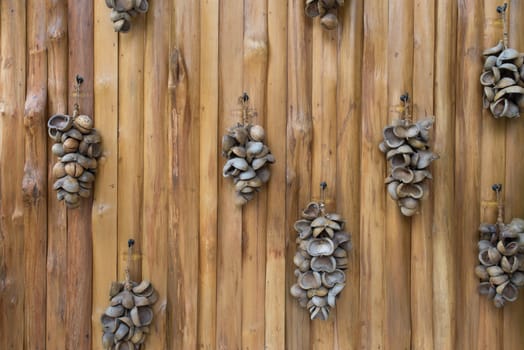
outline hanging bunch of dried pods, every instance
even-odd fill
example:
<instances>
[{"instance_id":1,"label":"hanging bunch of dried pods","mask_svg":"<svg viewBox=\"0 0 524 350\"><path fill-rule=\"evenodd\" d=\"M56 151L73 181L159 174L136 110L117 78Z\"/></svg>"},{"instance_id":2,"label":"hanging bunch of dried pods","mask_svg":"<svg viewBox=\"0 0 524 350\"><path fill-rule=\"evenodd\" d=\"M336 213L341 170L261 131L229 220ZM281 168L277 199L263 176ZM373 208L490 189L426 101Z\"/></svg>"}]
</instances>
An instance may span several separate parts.
<instances>
[{"instance_id":1,"label":"hanging bunch of dried pods","mask_svg":"<svg viewBox=\"0 0 524 350\"><path fill-rule=\"evenodd\" d=\"M295 272L298 282L291 287L290 292L299 302L301 306L309 310L311 319L327 320L331 308L335 308L336 298L345 286L346 276L344 271L347 267L348 261L348 254L351 249L351 238L349 233L343 231L344 221L340 215L334 213L330 214L324 213L324 203L310 202L302 213L302 219L295 221L294 228L298 233L296 241L297 245L297 251L293 260L297 268Z\"/></svg>"},{"instance_id":2,"label":"hanging bunch of dried pods","mask_svg":"<svg viewBox=\"0 0 524 350\"><path fill-rule=\"evenodd\" d=\"M306 0L305 12L308 16L312 18L320 16L320 21L323 27L330 30L334 29L338 26L337 9L344 5L344 0Z\"/></svg>"},{"instance_id":3,"label":"hanging bunch of dried pods","mask_svg":"<svg viewBox=\"0 0 524 350\"><path fill-rule=\"evenodd\" d=\"M95 176L97 165L97 160L100 156L102 152L101 143L101 137L94 127L92 118L86 115L79 114L79 107L77 102L74 107L73 116L58 114L52 116L48 121L48 134L56 142L52 147L53 154L59 157L57 162L52 169L53 176L56 180L52 188L57 191L57 196L58 200L64 200L68 208L77 208L80 204L80 197L86 198L90 196ZM82 81L82 77L77 77L77 82L76 86L77 92Z\"/></svg>"},{"instance_id":4,"label":"hanging bunch of dried pods","mask_svg":"<svg viewBox=\"0 0 524 350\"><path fill-rule=\"evenodd\" d=\"M512 118L520 117L520 112L524 110L524 53L520 53L516 50L512 48L508 48L506 13L507 4L496 8L501 15L504 25L504 39L500 41L497 45L484 51L483 54L485 61L483 71L480 77L480 82L483 87L483 104L484 108L489 108L495 118L503 117Z\"/></svg>"},{"instance_id":5,"label":"hanging bunch of dried pods","mask_svg":"<svg viewBox=\"0 0 524 350\"><path fill-rule=\"evenodd\" d=\"M496 224L492 224L482 223L479 228L480 238L478 243L479 253L478 257L480 264L476 266L475 272L480 281L478 290L481 295L486 295L489 299L493 299L494 305L498 308L503 307L506 302L512 302L516 300L518 296L518 289L524 285L524 219L515 218L507 225L503 223L503 207L500 196L500 192L502 187L500 184L495 184L492 189L497 193L498 209L498 216Z\"/></svg>"},{"instance_id":6,"label":"hanging bunch of dried pods","mask_svg":"<svg viewBox=\"0 0 524 350\"><path fill-rule=\"evenodd\" d=\"M147 0L105 0L108 7L111 8L110 18L113 23L114 29L115 31L124 33L129 31L131 27L131 18L136 16L140 13L146 13L149 7Z\"/></svg>"},{"instance_id":7,"label":"hanging bunch of dried pods","mask_svg":"<svg viewBox=\"0 0 524 350\"><path fill-rule=\"evenodd\" d=\"M113 282L110 291L110 305L101 317L101 322L103 330L102 342L105 350L139 350L144 342L153 318L153 312L151 305L155 303L158 298L158 296L150 282L145 280L140 283L137 283L130 280L129 271L130 258L132 254L132 248L134 244L134 240L129 240L129 247L127 264L125 273L127 279L123 282Z\"/></svg>"},{"instance_id":8,"label":"hanging bunch of dried pods","mask_svg":"<svg viewBox=\"0 0 524 350\"><path fill-rule=\"evenodd\" d=\"M269 165L275 162L274 156L272 155L268 146L264 144L265 132L262 126L248 123L253 114L248 105L249 96L245 93L239 100L242 106L243 122L228 129L227 134L222 137L222 154L227 160L223 168L223 176L233 178L237 195L237 205L244 205L248 201L254 198L255 192L258 192L263 184L269 181L270 175Z\"/></svg>"},{"instance_id":9,"label":"hanging bunch of dried pods","mask_svg":"<svg viewBox=\"0 0 524 350\"><path fill-rule=\"evenodd\" d=\"M402 120L395 120L392 125L387 126L383 131L384 141L380 143L379 148L386 156L389 164L390 174L385 180L388 192L393 199L397 201L402 214L406 216L411 216L417 213L421 198L424 196L424 183L427 178L432 179L432 176L428 168L432 161L440 158L437 154L429 150L429 130L434 122L434 117L425 118L415 123L411 121L408 101L409 97L407 93L400 97L403 104Z\"/></svg>"}]
</instances>

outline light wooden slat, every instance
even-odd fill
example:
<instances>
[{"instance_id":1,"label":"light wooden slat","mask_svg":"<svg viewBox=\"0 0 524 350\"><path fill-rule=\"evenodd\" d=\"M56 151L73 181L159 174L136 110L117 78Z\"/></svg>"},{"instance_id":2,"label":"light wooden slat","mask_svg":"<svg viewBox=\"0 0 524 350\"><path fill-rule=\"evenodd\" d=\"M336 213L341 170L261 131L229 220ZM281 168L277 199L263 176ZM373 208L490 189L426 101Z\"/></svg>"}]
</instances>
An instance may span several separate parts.
<instances>
[{"instance_id":1,"label":"light wooden slat","mask_svg":"<svg viewBox=\"0 0 524 350\"><path fill-rule=\"evenodd\" d=\"M171 118L169 147L171 155L170 175L172 190L170 188L170 222L168 234L169 251L175 254L168 260L168 297L171 302L168 307L171 318L168 326L169 332L168 344L171 349L193 349L197 348L199 245L198 239L199 221L199 148L200 125L199 116L200 99L199 94L200 43L197 34L200 28L199 15L200 7L197 1L172 1L174 16L171 24L169 89L170 93L168 106ZM216 127L208 131L216 133Z\"/></svg>"},{"instance_id":2,"label":"light wooden slat","mask_svg":"<svg viewBox=\"0 0 524 350\"><path fill-rule=\"evenodd\" d=\"M168 101L166 93L168 86L169 33L170 17L165 15L169 13L169 0L150 2L146 20L146 34L144 58L144 140L143 207L142 250L143 254L142 263L142 277L151 281L159 295L159 299L154 305L154 324L146 341L147 348L167 349L167 306L168 300L167 296L168 276L167 266L168 254L167 238L169 219L168 207L169 171L168 131Z\"/></svg>"},{"instance_id":3,"label":"light wooden slat","mask_svg":"<svg viewBox=\"0 0 524 350\"><path fill-rule=\"evenodd\" d=\"M514 217L524 218L524 199L522 195L524 187L524 167L522 164L522 140L524 140L524 127L522 123L524 113L521 109L521 118L514 120L508 120L506 123L506 139L505 186L504 190L506 211L505 216L505 221L509 223ZM522 324L524 324L524 303L521 299L524 295L521 288L519 298L516 302L505 306L502 335L503 343L505 349L519 349L524 343L524 335L522 331ZM520 52L524 52L524 39L522 35L524 31L524 3L521 1L508 1L509 9L509 47L513 47Z\"/></svg>"},{"instance_id":4,"label":"light wooden slat","mask_svg":"<svg viewBox=\"0 0 524 350\"><path fill-rule=\"evenodd\" d=\"M93 285L91 325L93 334L93 340L92 349L103 349L101 338L103 333L100 318L108 304L109 289L112 281L118 280L118 269L123 270L123 265L118 265L118 234L117 225L118 203L118 103L119 90L118 83L118 35L113 29L112 24L108 17L108 9L104 2L94 2L94 116L96 120L95 126L102 138L103 153L98 162L93 198L92 224L93 236Z\"/></svg>"},{"instance_id":5,"label":"light wooden slat","mask_svg":"<svg viewBox=\"0 0 524 350\"><path fill-rule=\"evenodd\" d=\"M434 348L433 318L427 316L432 313L433 304L432 257L432 227L434 208L433 204L434 186L433 180L427 180L427 193L421 203L420 213L412 218L411 237L411 287L412 347L430 350ZM412 2L413 8L414 34L413 41L413 119L418 120L433 115L434 61L435 33L435 4L433 0L416 0ZM434 148L434 133L432 130L431 135L430 146L432 150L438 153ZM448 179L444 178L438 180L445 181ZM429 171L434 171L432 166ZM437 123L441 119L437 117Z\"/></svg>"},{"instance_id":6,"label":"light wooden slat","mask_svg":"<svg viewBox=\"0 0 524 350\"><path fill-rule=\"evenodd\" d=\"M145 15L141 15L132 19L131 30L127 33L118 36L118 108L115 112L118 112L118 147L118 151L117 188L117 228L118 280L124 280L125 263L127 263L128 239L134 239L136 243L133 249L133 256L130 262L130 278L135 281L140 281L142 277L142 240L143 234L142 225L144 202L144 173L144 86ZM109 21L110 10L106 9L105 21Z\"/></svg>"},{"instance_id":7,"label":"light wooden slat","mask_svg":"<svg viewBox=\"0 0 524 350\"><path fill-rule=\"evenodd\" d=\"M46 20L46 11L45 2L39 1L28 1L27 6L27 52L29 56L27 75L27 91L25 103L24 125L25 129L25 154L24 177L22 183L22 187L24 203L24 235L30 239L24 239L25 263L25 289L31 292L25 294L24 303L25 322L24 327L24 345L26 349L45 349L46 337L46 269L47 247L47 139L46 124L47 81Z\"/></svg>"},{"instance_id":8,"label":"light wooden slat","mask_svg":"<svg viewBox=\"0 0 524 350\"><path fill-rule=\"evenodd\" d=\"M411 242L412 236L424 234L423 232L411 232L411 222L418 219L405 217L400 211L397 203L386 194L385 239L385 277L386 309L385 342L395 349L411 348L412 337L414 344L417 344L417 325L411 322L411 307L410 288L412 275L410 269ZM395 119L400 119L401 104L400 97L403 93L409 92L409 103L412 103L413 87L413 1L394 1L389 4L389 18L387 56L387 74L388 78L387 93L387 101L388 105L387 116L388 120L387 125L391 125ZM418 295L414 295L413 306L415 307L418 300ZM380 162L386 162L383 154ZM417 272L413 271L413 279ZM410 336L413 328L413 337ZM390 168L387 164L389 175ZM381 188L385 188L384 183Z\"/></svg>"},{"instance_id":9,"label":"light wooden slat","mask_svg":"<svg viewBox=\"0 0 524 350\"><path fill-rule=\"evenodd\" d=\"M288 7L287 3L279 0L268 0L268 40L271 44L268 61L267 97L266 120L267 142L278 162L271 167L271 179L267 186L267 235L265 277L265 349L274 350L285 348L285 320L286 282L286 238L287 234L285 222L286 196L285 166L286 162L286 131L287 119L285 118L287 110L287 25Z\"/></svg>"},{"instance_id":10,"label":"light wooden slat","mask_svg":"<svg viewBox=\"0 0 524 350\"><path fill-rule=\"evenodd\" d=\"M504 119L496 120L488 109L482 111L482 116L479 122L481 126L480 134L481 146L480 159L480 222L486 222L495 223L497 218L497 206L495 194L491 188L494 183L503 183L505 172L505 131L506 123ZM505 343L502 341L503 331L497 326L503 322L503 315L502 310L498 310L493 306L493 301L481 296L479 304L479 330L478 347L482 348L503 349ZM497 1L490 0L484 2L482 15L484 23L483 37L481 50L496 45L502 37L503 28L502 23L496 9L498 5ZM503 184L503 193L506 192L505 184ZM475 230L477 240L479 236ZM474 265L478 264L477 258ZM480 58L482 64L483 58Z\"/></svg>"},{"instance_id":11,"label":"light wooden slat","mask_svg":"<svg viewBox=\"0 0 524 350\"><path fill-rule=\"evenodd\" d=\"M438 1L435 10L435 19L434 110L437 119L434 128L434 150L439 153L440 159L433 163L433 188L434 214L432 236L432 256L433 306L432 310L434 349L454 348L455 344L456 320L456 284L456 245L459 238L455 225L457 217L454 199L455 191L454 169L455 159L454 145L455 125L455 89L456 59L455 40L452 36L456 29L456 12L455 2L451 0Z\"/></svg>"},{"instance_id":12,"label":"light wooden slat","mask_svg":"<svg viewBox=\"0 0 524 350\"><path fill-rule=\"evenodd\" d=\"M267 187L264 186L254 199L243 206L242 236L242 349L256 349L264 347L265 291L266 246L267 212ZM256 110L257 116L251 123L266 127L266 104L268 53L268 45L267 0L245 0L244 4L243 69L243 88L250 96L250 106ZM271 150L273 145L268 144Z\"/></svg>"},{"instance_id":13,"label":"light wooden slat","mask_svg":"<svg viewBox=\"0 0 524 350\"><path fill-rule=\"evenodd\" d=\"M21 349L24 345L24 299L25 295L24 274L24 207L21 188L24 171L24 109L26 74L26 1L5 0L0 3L0 55L2 62L0 69L0 134L0 165L2 172L0 179L0 306L2 312L0 318L0 332L3 335L0 344L1 349Z\"/></svg>"},{"instance_id":14,"label":"light wooden slat","mask_svg":"<svg viewBox=\"0 0 524 350\"><path fill-rule=\"evenodd\" d=\"M216 349L217 285L217 257L218 193L218 179L220 175L219 158L219 123L218 62L215 58L219 55L219 2L208 1L200 3L200 107L200 172L199 181L200 192L199 203L200 207L199 272L198 345L199 349L212 350Z\"/></svg>"},{"instance_id":15,"label":"light wooden slat","mask_svg":"<svg viewBox=\"0 0 524 350\"><path fill-rule=\"evenodd\" d=\"M217 248L218 253L217 262L217 308L216 331L218 349L240 349L242 338L242 279L241 269L242 263L242 208L235 205L234 188L230 178L222 178L219 182L218 237L220 237ZM223 135L226 129L240 122L237 114L231 113L239 108L237 101L242 92L243 24L243 6L241 2L230 0L220 2L219 13L219 95L219 135ZM223 159L219 160L219 169L221 170L224 163Z\"/></svg>"},{"instance_id":16,"label":"light wooden slat","mask_svg":"<svg viewBox=\"0 0 524 350\"><path fill-rule=\"evenodd\" d=\"M47 271L46 348L51 349L65 349L66 330L65 321L66 290L65 286L67 282L66 270L63 266L67 266L67 222L65 204L56 200L56 191L52 189L53 180L52 171L56 158L50 151L53 141L48 138L48 199L47 222L48 226L47 247ZM67 113L68 73L67 4L67 0L50 0L46 1L47 11L48 65L48 114L52 115L56 113Z\"/></svg>"},{"instance_id":17,"label":"light wooden slat","mask_svg":"<svg viewBox=\"0 0 524 350\"><path fill-rule=\"evenodd\" d=\"M339 41L340 47L338 57L337 127L337 160L336 187L337 191L336 202L336 210L346 219L345 228L352 236L353 247L349 257L349 267L346 271L346 286L338 298L335 325L335 349L357 349L359 345L359 301L360 265L359 267L360 252L359 248L360 242L359 228L360 216L360 163L361 125L362 121L361 108L361 98L363 30L363 2L353 1L345 4L339 12L341 30Z\"/></svg>"},{"instance_id":18,"label":"light wooden slat","mask_svg":"<svg viewBox=\"0 0 524 350\"><path fill-rule=\"evenodd\" d=\"M365 348L376 349L385 347L385 319L386 297L384 293L385 281L385 228L386 221L383 215L386 209L386 195L384 187L384 179L386 172L386 165L383 154L379 151L378 146L382 139L382 131L387 121L387 58L385 54L387 50L387 42L383 39L387 37L388 25L388 6L383 1L365 1L364 8L364 37L362 77L362 96L374 97L362 99L362 114L361 173L361 189L360 248L360 301L361 321L360 336L360 347Z\"/></svg>"},{"instance_id":19,"label":"light wooden slat","mask_svg":"<svg viewBox=\"0 0 524 350\"><path fill-rule=\"evenodd\" d=\"M285 232L287 243L286 256L293 257L297 251L295 242L297 235L293 227L294 223L300 216L301 211L311 199L311 153L312 137L311 94L311 46L310 38L312 34L311 27L311 21L303 15L304 2L300 0L295 0L288 3L288 97L286 163L286 228ZM289 289L297 281L294 273L295 267L291 258L286 266L286 347L292 349L300 349L307 350L311 349L309 339L309 314L307 310L300 307L296 299L290 295Z\"/></svg>"},{"instance_id":20,"label":"light wooden slat","mask_svg":"<svg viewBox=\"0 0 524 350\"><path fill-rule=\"evenodd\" d=\"M481 38L479 29L482 23L480 1L474 0L464 0L458 8L457 47L457 72L456 76L457 90L455 149L455 208L468 208L461 211L457 218L455 228L457 232L462 232L456 246L457 262L460 266L475 266L477 262L477 253L475 246L478 241L477 229L479 224L480 216L479 209L470 203L479 203L480 167L480 141L479 137L480 132L479 121L482 105L480 90L478 80L478 75L481 70L480 48ZM463 268L458 272L457 297L457 349L472 349L477 347L479 314L478 310L479 299L475 292L477 287L478 281L472 270Z\"/></svg>"}]
</instances>

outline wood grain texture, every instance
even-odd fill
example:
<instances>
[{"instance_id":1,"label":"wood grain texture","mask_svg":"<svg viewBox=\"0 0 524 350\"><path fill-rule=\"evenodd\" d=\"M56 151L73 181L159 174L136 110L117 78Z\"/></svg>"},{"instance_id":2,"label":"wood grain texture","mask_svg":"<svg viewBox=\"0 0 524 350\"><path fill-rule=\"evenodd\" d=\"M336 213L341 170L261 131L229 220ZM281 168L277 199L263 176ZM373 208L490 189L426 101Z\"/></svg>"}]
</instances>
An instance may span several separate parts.
<instances>
[{"instance_id":1,"label":"wood grain texture","mask_svg":"<svg viewBox=\"0 0 524 350\"><path fill-rule=\"evenodd\" d=\"M27 74L27 88L24 117L25 135L25 153L24 176L22 182L22 188L24 204L24 236L29 239L24 239L24 252L32 252L26 255L25 262L25 287L34 292L25 294L24 303L25 322L24 327L24 347L28 349L45 349L46 331L46 323L34 315L46 315L46 307L47 213L47 135L46 128L47 82L46 15L45 2L39 2L29 1L27 11L28 24L27 51L29 58Z\"/></svg>"}]
</instances>

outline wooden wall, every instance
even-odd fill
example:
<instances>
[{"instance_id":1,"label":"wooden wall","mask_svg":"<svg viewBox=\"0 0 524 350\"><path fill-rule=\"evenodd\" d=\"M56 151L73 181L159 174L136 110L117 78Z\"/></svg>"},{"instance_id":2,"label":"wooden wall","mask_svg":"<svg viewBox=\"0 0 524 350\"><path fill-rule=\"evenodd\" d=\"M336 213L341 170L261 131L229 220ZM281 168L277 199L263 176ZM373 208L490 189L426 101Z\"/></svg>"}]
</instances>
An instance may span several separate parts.
<instances>
[{"instance_id":1,"label":"wooden wall","mask_svg":"<svg viewBox=\"0 0 524 350\"><path fill-rule=\"evenodd\" d=\"M503 182L507 219L524 216L524 120L495 120L482 109L480 79L482 49L494 45L502 35L502 23L495 12L496 0L348 0L339 15L341 26L334 32L323 31L317 21L304 17L304 0L150 0L150 12L133 20L130 34L115 34L104 1L50 0L1 0L0 9L0 349L101 349L99 317L108 303L110 281L123 278L129 237L137 241L131 265L133 279L150 278L160 295L146 349L424 349L523 349L524 297L500 311L476 292L476 229L481 221L494 221L496 209L491 183ZM320 198L319 182L327 181L327 207L344 215L354 240L347 285L329 322L311 321L288 292L294 281L292 260L295 250L293 224L308 201ZM383 187L387 164L378 149L383 127L398 116L399 95L407 91L413 96L414 116L437 115L432 141L441 158L432 165L434 179L419 216L403 218ZM105 143L93 200L72 211L56 201L49 170L54 162L45 125L50 114L70 112L77 98L84 113L92 114ZM277 160L269 185L242 209L234 205L232 184L221 176L220 139L226 128L239 121L237 97L246 90L259 114L257 121L266 127L269 144ZM510 45L524 52L524 1L510 0ZM74 96L73 84L76 73L86 78L80 96Z\"/></svg>"}]
</instances>

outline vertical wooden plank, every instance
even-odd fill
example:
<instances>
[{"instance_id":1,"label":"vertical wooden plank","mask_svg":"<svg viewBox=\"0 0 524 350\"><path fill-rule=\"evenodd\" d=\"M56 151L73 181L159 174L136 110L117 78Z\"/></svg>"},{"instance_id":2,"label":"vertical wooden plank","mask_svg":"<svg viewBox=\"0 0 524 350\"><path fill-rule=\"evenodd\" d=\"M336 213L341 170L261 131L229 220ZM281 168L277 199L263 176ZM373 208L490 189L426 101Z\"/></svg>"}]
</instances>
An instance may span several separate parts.
<instances>
[{"instance_id":1,"label":"vertical wooden plank","mask_svg":"<svg viewBox=\"0 0 524 350\"><path fill-rule=\"evenodd\" d=\"M364 10L364 37L362 77L362 96L366 97L362 102L362 114L361 183L360 256L361 256L360 269L361 282L360 287L361 323L360 348L381 349L385 348L385 314L386 302L384 290L385 286L385 219L383 215L386 209L386 195L384 187L384 177L386 173L386 165L383 154L378 150L378 145L381 141L383 128L386 124L388 111L387 104L387 56L383 53L387 52L388 44L386 40L388 31L388 5L384 1L376 0L365 1Z\"/></svg>"},{"instance_id":2,"label":"vertical wooden plank","mask_svg":"<svg viewBox=\"0 0 524 350\"><path fill-rule=\"evenodd\" d=\"M494 183L503 183L505 166L505 133L506 121L502 118L498 120L493 117L489 109L482 110L482 116L478 122L481 126L480 133L481 146L480 163L480 222L488 222L495 223L497 216L497 204L494 193L491 188ZM500 327L503 323L503 311L495 308L492 301L484 297L479 297L479 323L478 348L502 349L504 345L502 328ZM483 38L480 42L479 52L498 43L502 38L503 26L496 8L501 4L494 0L489 0L483 2ZM479 59L483 64L483 58L479 55ZM503 186L503 194L508 190ZM475 230L477 241L479 236ZM477 258L475 265L479 264Z\"/></svg>"},{"instance_id":3,"label":"vertical wooden plank","mask_svg":"<svg viewBox=\"0 0 524 350\"><path fill-rule=\"evenodd\" d=\"M242 208L235 205L234 200L234 189L230 179L222 178L219 183L219 205L218 240L217 287L217 325L216 332L218 349L240 349L242 345L242 284L241 277L242 255ZM230 127L239 122L238 116L233 115L231 111L239 109L237 102L238 97L242 92L243 22L243 2L236 0L225 0L220 2L219 13L219 54L218 58L219 78L219 115L221 119L218 129L221 135ZM223 158L219 163L220 170L224 163Z\"/></svg>"},{"instance_id":4,"label":"vertical wooden plank","mask_svg":"<svg viewBox=\"0 0 524 350\"><path fill-rule=\"evenodd\" d=\"M24 201L24 234L28 239L24 239L25 263L25 286L26 292L24 310L25 318L24 327L24 345L26 349L46 349L46 271L47 237L47 152L46 112L47 90L46 11L45 2L32 0L27 3L27 52L29 56L27 76L27 93L25 103L24 125L25 129L25 158L24 175L22 186Z\"/></svg>"},{"instance_id":5,"label":"vertical wooden plank","mask_svg":"<svg viewBox=\"0 0 524 350\"><path fill-rule=\"evenodd\" d=\"M197 349L197 340L199 248L198 242L199 222L199 144L200 66L199 57L200 53L199 18L200 7L198 2L177 0L172 2L174 16L171 24L169 88L170 136L170 186L170 222L168 234L169 251L175 254L168 260L168 297L171 302L168 306L173 317L169 319L168 346L174 349ZM216 128L209 131L216 132Z\"/></svg>"},{"instance_id":6,"label":"vertical wooden plank","mask_svg":"<svg viewBox=\"0 0 524 350\"><path fill-rule=\"evenodd\" d=\"M24 131L23 126L25 89L26 35L25 27L26 23L25 1L6 0L0 3L0 55L2 62L0 69L0 128L0 163L3 170L0 179L0 306L2 312L0 318L0 332L4 335L0 341L0 348L5 349L21 349L24 345L24 296L25 292L24 279L24 212L21 185L24 174Z\"/></svg>"},{"instance_id":7,"label":"vertical wooden plank","mask_svg":"<svg viewBox=\"0 0 524 350\"><path fill-rule=\"evenodd\" d=\"M111 282L118 279L118 267L122 270L122 265L118 265L117 233L118 193L118 89L118 35L113 29L111 22L108 17L109 10L103 1L94 2L94 115L97 121L95 126L102 136L103 155L99 158L93 198L92 224L93 236L93 293L92 297L93 309L92 315L93 349L102 349L100 317L108 304L108 293Z\"/></svg>"},{"instance_id":8,"label":"vertical wooden plank","mask_svg":"<svg viewBox=\"0 0 524 350\"><path fill-rule=\"evenodd\" d=\"M360 244L359 224L360 220L360 163L361 125L362 121L361 108L361 98L363 30L363 2L357 1L346 3L339 13L341 30L339 40L338 70L337 115L337 138L336 209L346 220L345 229L352 234L353 249L350 253L350 260L349 267L346 273L346 286L337 300L337 310L335 324L335 348L351 350L359 348L359 340L360 298L359 294L360 274L360 252L358 248Z\"/></svg>"},{"instance_id":9,"label":"vertical wooden plank","mask_svg":"<svg viewBox=\"0 0 524 350\"><path fill-rule=\"evenodd\" d=\"M406 349L411 347L411 327L416 328L416 324L411 324L410 291L411 278L410 265L410 240L411 222L418 219L405 217L400 211L397 202L393 200L387 195L386 204L385 257L385 276L386 310L385 341L388 346L394 349ZM387 69L388 81L387 89L388 113L388 125L392 124L393 120L401 118L400 96L406 92L410 93L410 102L412 97L413 59L413 0L407 1L390 1L389 8L389 13ZM422 232L414 232L411 236L423 234ZM416 294L413 301L416 306L417 298ZM412 335L416 341L417 332ZM380 162L385 162L384 157Z\"/></svg>"},{"instance_id":10,"label":"vertical wooden plank","mask_svg":"<svg viewBox=\"0 0 524 350\"><path fill-rule=\"evenodd\" d=\"M67 295L66 290L67 279L65 266L67 266L67 226L66 209L64 203L56 200L56 192L52 189L53 179L51 170L57 158L49 151L53 142L48 138L48 194L47 223L48 227L47 244L47 290L46 349L65 349L66 329L65 311ZM47 8L48 69L48 114L67 113L68 73L67 0L47 0L46 4Z\"/></svg>"},{"instance_id":11,"label":"vertical wooden plank","mask_svg":"<svg viewBox=\"0 0 524 350\"><path fill-rule=\"evenodd\" d=\"M320 199L320 183L324 181L328 184L325 194L326 211L335 211L336 195L337 191L336 184L336 145L337 85L337 60L338 28L334 30L325 30L319 21L315 20L312 24L313 41L312 48L312 124L313 130L312 153L312 170L311 185L313 198ZM334 336L334 317L330 317L327 321L313 321L311 327L311 336L310 341L313 349L332 349ZM301 203L302 207L307 203Z\"/></svg>"},{"instance_id":12,"label":"vertical wooden plank","mask_svg":"<svg viewBox=\"0 0 524 350\"><path fill-rule=\"evenodd\" d=\"M265 349L274 350L285 348L286 288L286 239L287 233L285 223L286 184L285 179L286 153L286 129L287 121L286 117L287 89L287 26L288 4L280 0L268 0L268 40L272 48L269 52L268 64L266 122L267 142L279 164L271 167L272 177L267 187L267 231L265 287Z\"/></svg>"},{"instance_id":13,"label":"vertical wooden plank","mask_svg":"<svg viewBox=\"0 0 524 350\"><path fill-rule=\"evenodd\" d=\"M169 219L168 208L169 170L165 164L169 164L167 90L168 86L169 30L170 23L168 14L171 3L167 0L150 2L146 22L146 32L144 70L144 139L143 220L142 238L143 256L143 278L148 279L153 283L159 295L159 299L154 305L154 323L148 336L146 346L155 349L167 349L167 275L168 260L167 237Z\"/></svg>"},{"instance_id":14,"label":"vertical wooden plank","mask_svg":"<svg viewBox=\"0 0 524 350\"><path fill-rule=\"evenodd\" d=\"M457 349L472 349L477 347L479 314L478 310L479 299L476 293L478 281L472 270L464 267L469 266L474 267L477 263L477 252L474 248L478 241L479 209L474 207L470 203L479 203L480 167L480 126L479 119L482 114L482 103L478 79L478 75L481 70L480 28L482 24L480 1L474 0L461 0L458 4L457 63L457 72L456 76L457 92L455 148L457 156L455 160L455 202L457 222L456 226L457 232L463 233L457 243L458 264L463 267L458 272L457 297Z\"/></svg>"},{"instance_id":15,"label":"vertical wooden plank","mask_svg":"<svg viewBox=\"0 0 524 350\"><path fill-rule=\"evenodd\" d=\"M311 155L312 133L311 98L311 22L304 14L304 2L300 0L295 0L288 3L288 100L286 162L286 177L287 181L286 202L286 221L287 257L293 257L296 251L296 233L292 226L298 218L302 210L311 199ZM309 315L308 311L300 307L296 299L290 295L289 290L296 281L294 264L290 261L286 265L286 349L311 349L309 339Z\"/></svg>"},{"instance_id":16,"label":"vertical wooden plank","mask_svg":"<svg viewBox=\"0 0 524 350\"><path fill-rule=\"evenodd\" d=\"M243 207L242 243L242 349L259 349L264 347L265 289L267 206L267 188L262 188L261 192L257 193L254 199ZM251 122L264 126L266 121L266 104L268 53L268 43L267 0L244 0L243 71L243 88L250 96L250 106L256 110L258 116ZM272 145L268 144L271 150Z\"/></svg>"},{"instance_id":17,"label":"vertical wooden plank","mask_svg":"<svg viewBox=\"0 0 524 350\"><path fill-rule=\"evenodd\" d=\"M412 218L411 237L411 300L412 332L412 347L431 350L434 344L433 327L433 318L427 315L433 315L432 243L432 225L434 209L433 202L433 181L429 180L426 187L427 191L421 205L419 214ZM413 8L414 29L413 58L413 120L421 119L433 114L434 62L435 28L435 4L433 0L416 0L412 2ZM433 147L434 135L432 132L430 148L438 153Z\"/></svg>"},{"instance_id":18,"label":"vertical wooden plank","mask_svg":"<svg viewBox=\"0 0 524 350\"><path fill-rule=\"evenodd\" d=\"M132 280L137 281L141 280L142 274L142 235L142 225L144 202L144 173L144 81L145 15L140 15L132 19L132 27L129 32L118 36L118 87L123 87L118 89L118 135L117 204L117 230L118 268L117 272L119 280L124 280L124 267L127 262L128 240L133 238L136 243L133 248L133 256L130 262L130 275ZM107 9L105 21L110 21L108 17L111 10Z\"/></svg>"},{"instance_id":19,"label":"vertical wooden plank","mask_svg":"<svg viewBox=\"0 0 524 350\"><path fill-rule=\"evenodd\" d=\"M437 120L434 126L434 149L440 154L440 159L432 164L434 177L433 188L434 214L432 236L432 252L433 306L432 310L434 349L450 349L455 347L456 321L456 252L456 248L458 237L456 228L455 187L454 169L455 155L454 149L455 141L455 89L456 59L455 40L457 12L455 1L446 0L437 2L435 9L435 20L434 105L434 110Z\"/></svg>"},{"instance_id":20,"label":"vertical wooden plank","mask_svg":"<svg viewBox=\"0 0 524 350\"><path fill-rule=\"evenodd\" d=\"M92 223L91 219L92 207L92 198L82 200L79 208L72 210L68 210L67 217L68 222L67 289L66 326L66 348L83 350L91 348L92 280L92 264L93 260L92 251ZM79 103L81 113L91 116L96 120L94 115L93 90L94 79L93 68L94 51L93 14L93 3L68 0L68 29L69 49L68 82L70 87L74 84L76 75L81 75L84 79L79 95L71 88L68 98L69 113L72 114L74 104Z\"/></svg>"},{"instance_id":21,"label":"vertical wooden plank","mask_svg":"<svg viewBox=\"0 0 524 350\"><path fill-rule=\"evenodd\" d=\"M522 195L524 187L524 167L522 163L522 154L524 135L524 126L521 121L524 115L521 109L521 115L520 120L508 120L506 124L507 128L506 131L505 184L506 186L504 191L506 212L505 217L506 222L510 222L513 217L524 218L524 200ZM524 343L524 335L522 331L522 324L524 324L524 302L520 300L523 296L522 289L518 301L509 305L505 306L504 312L503 331L503 343L505 349L515 349L521 347ZM524 39L522 35L524 31L524 3L521 1L508 1L509 9L509 47L515 48L520 52L524 52ZM500 153L496 151L492 150L492 152Z\"/></svg>"},{"instance_id":22,"label":"vertical wooden plank","mask_svg":"<svg viewBox=\"0 0 524 350\"><path fill-rule=\"evenodd\" d=\"M220 172L218 158L219 141L218 133L222 131L219 127L219 117L218 112L219 104L218 77L219 33L219 3L214 1L200 1L200 8L200 124L200 170L199 181L200 195L199 199L200 211L199 269L198 334L198 348L204 350L216 350L217 284L217 248L218 202L218 177Z\"/></svg>"}]
</instances>

